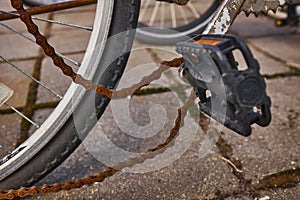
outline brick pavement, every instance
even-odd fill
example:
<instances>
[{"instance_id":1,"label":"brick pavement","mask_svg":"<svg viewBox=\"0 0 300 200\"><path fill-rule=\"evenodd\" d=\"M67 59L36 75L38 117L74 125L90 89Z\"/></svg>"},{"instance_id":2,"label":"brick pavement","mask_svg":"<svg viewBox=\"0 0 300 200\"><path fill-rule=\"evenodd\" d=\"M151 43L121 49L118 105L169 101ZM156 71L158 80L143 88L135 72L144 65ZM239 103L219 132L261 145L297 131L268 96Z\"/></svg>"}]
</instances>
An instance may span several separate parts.
<instances>
[{"instance_id":1,"label":"brick pavement","mask_svg":"<svg viewBox=\"0 0 300 200\"><path fill-rule=\"evenodd\" d=\"M245 39L261 65L261 71L267 79L267 88L272 100L272 109L273 119L271 125L265 129L254 125L252 136L245 138L240 136L229 130L225 129L211 153L200 159L198 155L201 143L205 137L204 131L200 129L187 150L179 159L162 169L146 173L131 173L121 172L103 182L70 191L31 197L26 199L193 199L296 199L300 199L300 137L299 104L300 96L297 92L300 78L299 49L300 41L299 29L286 27L280 29L273 27L273 20L266 17L255 18L252 16L247 19L242 13L237 19L231 29L231 33L238 35ZM16 41L11 33L1 27L0 31L1 54L6 56L30 72L39 72L40 80L49 82L59 93L63 93L66 88L60 86L70 84L67 80L51 67L48 59L44 57L36 47L24 50L22 40ZM57 182L61 182L101 171L105 167L91 155L85 146L81 145L61 166L42 180L38 184ZM9 102L19 108L23 106L36 106L32 116L39 124L52 109L57 100L53 96L46 93L39 87L34 87L37 92L34 102L22 97L30 87L29 82L21 79L15 80L10 77L10 69L1 62L1 69L0 80L10 81L12 87L25 92L18 92L21 96L13 97ZM133 97L131 105L131 116L136 123L142 126L149 124L148 108L154 104L159 104L165 107L167 119L165 126L171 128L179 103L171 92L162 93ZM137 66L149 65L154 67L159 60L169 59L176 56L173 46L150 46L135 40L134 50L130 58L127 71ZM111 134L110 138L121 147L127 150L141 152L156 143L163 141L164 136L160 135L151 140L144 143L145 147L140 145L141 141L127 136L114 121L110 107L101 120L100 124L103 129ZM63 28L54 25L49 27L43 26L42 31L50 36L50 41L56 43L59 51L71 56L75 59L81 59L86 40L80 31L69 31L76 40L67 42L60 40L65 33ZM9 146L13 144L17 136L10 133L19 132L22 119L15 114L11 114L8 110L1 108L0 123L5 145ZM58 19L81 21L85 26L89 24L89 13L93 8L88 7L71 13L72 17L67 19L62 11L47 17ZM19 45L18 52L14 54L10 53L11 42ZM234 169L228 162L220 158L226 158L242 171L241 173ZM8 22L24 31L22 24L17 22ZM177 84L176 79L171 78L170 82L157 84ZM4 8L7 4L1 0L0 7ZM77 17L80 11L82 18ZM33 130L27 125L26 129Z\"/></svg>"}]
</instances>

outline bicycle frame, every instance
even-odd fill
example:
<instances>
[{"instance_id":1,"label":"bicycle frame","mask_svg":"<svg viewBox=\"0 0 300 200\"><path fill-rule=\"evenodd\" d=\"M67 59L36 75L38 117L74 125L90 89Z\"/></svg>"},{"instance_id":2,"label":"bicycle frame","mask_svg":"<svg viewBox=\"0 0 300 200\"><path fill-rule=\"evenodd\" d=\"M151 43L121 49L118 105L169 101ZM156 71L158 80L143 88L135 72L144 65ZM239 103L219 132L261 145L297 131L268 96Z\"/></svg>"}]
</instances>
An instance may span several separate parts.
<instances>
[{"instance_id":1,"label":"bicycle frame","mask_svg":"<svg viewBox=\"0 0 300 200\"><path fill-rule=\"evenodd\" d=\"M76 7L78 7L93 4L97 3L97 0L73 0L75 1L70 1L59 3L52 4L43 6L26 9L27 12L32 15L39 14L56 11L68 9ZM15 13L17 12L13 11L11 12L0 14L0 21L12 19L20 17L18 16L20 15L9 14L11 13Z\"/></svg>"},{"instance_id":2,"label":"bicycle frame","mask_svg":"<svg viewBox=\"0 0 300 200\"><path fill-rule=\"evenodd\" d=\"M204 34L224 34L226 33L236 17L239 13L242 6L246 0L224 0L220 6L216 14L207 27L203 33Z\"/></svg>"}]
</instances>

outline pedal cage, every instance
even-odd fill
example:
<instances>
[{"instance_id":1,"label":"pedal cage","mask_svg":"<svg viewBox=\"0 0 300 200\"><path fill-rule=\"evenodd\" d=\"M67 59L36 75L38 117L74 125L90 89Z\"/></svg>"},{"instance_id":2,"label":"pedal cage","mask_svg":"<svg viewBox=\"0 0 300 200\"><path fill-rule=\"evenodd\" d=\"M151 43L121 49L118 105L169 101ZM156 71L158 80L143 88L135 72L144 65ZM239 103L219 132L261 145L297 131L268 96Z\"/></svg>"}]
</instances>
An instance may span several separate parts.
<instances>
[{"instance_id":1,"label":"pedal cage","mask_svg":"<svg viewBox=\"0 0 300 200\"><path fill-rule=\"evenodd\" d=\"M195 89L196 93L200 100L199 105L200 110L220 122L230 129L244 136L249 136L251 133L251 125L255 123L261 126L268 126L271 120L271 114L270 110L271 102L270 98L266 95L266 84L259 72L259 64L252 54L250 50L244 42L236 36L226 35L201 35L196 43L190 42L183 42L177 43L176 48L177 52L183 55L184 63L180 69L180 73L187 82ZM233 51L238 50L242 53L248 68L243 70L238 69L238 64L235 59ZM226 106L226 116L217 110L212 111L212 100ZM225 99L218 94L220 87L225 87ZM220 79L224 82L221 84ZM215 73L219 73L218 77ZM217 71L213 70L214 67ZM208 90L210 93L208 96Z\"/></svg>"}]
</instances>

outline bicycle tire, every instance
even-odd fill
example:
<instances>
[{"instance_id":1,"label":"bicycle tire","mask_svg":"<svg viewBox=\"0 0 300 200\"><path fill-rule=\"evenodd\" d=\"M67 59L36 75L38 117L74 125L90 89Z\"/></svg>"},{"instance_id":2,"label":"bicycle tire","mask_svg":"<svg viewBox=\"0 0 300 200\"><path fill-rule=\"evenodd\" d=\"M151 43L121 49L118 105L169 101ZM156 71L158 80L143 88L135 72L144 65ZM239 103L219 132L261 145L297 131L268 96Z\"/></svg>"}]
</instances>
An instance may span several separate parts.
<instances>
[{"instance_id":1,"label":"bicycle tire","mask_svg":"<svg viewBox=\"0 0 300 200\"><path fill-rule=\"evenodd\" d=\"M145 23L139 22L136 36L140 41L153 44L164 44L162 45L174 44L177 42L181 41L185 41L188 37L192 37L197 34L201 34L218 8L220 4L219 0L214 0L214 1L202 15L198 18L193 21L192 21L187 24L173 28L167 28L169 27L164 28L154 27L149 26Z\"/></svg>"},{"instance_id":2,"label":"bicycle tire","mask_svg":"<svg viewBox=\"0 0 300 200\"><path fill-rule=\"evenodd\" d=\"M65 105L64 109L70 109L70 107L76 105L73 112L80 112L82 118L86 123L86 129L83 131L79 131L75 124L74 113L58 118L53 123L57 123L57 120L63 120L61 128L50 136L46 135L47 142L41 141L41 137L35 139L37 143L31 144L32 141L27 141L13 152L16 152L25 145L26 147L8 161L0 166L0 189L3 190L32 185L52 171L66 159L76 148L92 127L95 124L88 119L96 113L98 120L104 111L110 100L102 95L97 95L92 91L86 91L80 86L73 83L70 87L66 94L71 94L71 97L65 97L56 109L60 109ZM100 59L98 52L93 51L98 60L93 62L97 64L96 70L94 70L94 74L90 75L93 81L104 85L110 88L114 88L122 74L126 65L131 47L134 39L134 34L125 34L123 40L106 42L103 52ZM111 12L107 19L109 26L106 36L108 39L122 32L127 32L136 28L139 10L140 0L117 0L111 1L107 0L105 1L98 1L98 6L107 6L102 10L107 12L107 8L111 9ZM105 71L100 73L104 76L99 76L103 63L109 63ZM110 54L121 54L118 58L111 61ZM59 128L60 124L53 124L53 131ZM95 102L95 107L91 107L91 101ZM87 69L86 75L90 73L91 69ZM100 40L100 37L97 33L96 40ZM81 112L82 108L86 112ZM37 152L32 153L34 150Z\"/></svg>"}]
</instances>

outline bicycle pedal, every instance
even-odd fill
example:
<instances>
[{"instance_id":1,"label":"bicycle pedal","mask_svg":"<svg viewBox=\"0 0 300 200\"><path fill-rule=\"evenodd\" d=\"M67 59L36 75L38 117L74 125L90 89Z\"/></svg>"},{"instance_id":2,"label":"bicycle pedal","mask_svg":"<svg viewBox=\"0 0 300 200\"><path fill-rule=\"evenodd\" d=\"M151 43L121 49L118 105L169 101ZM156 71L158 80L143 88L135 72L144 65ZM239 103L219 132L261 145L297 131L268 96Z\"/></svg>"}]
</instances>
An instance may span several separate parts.
<instances>
[{"instance_id":1,"label":"bicycle pedal","mask_svg":"<svg viewBox=\"0 0 300 200\"><path fill-rule=\"evenodd\" d=\"M251 125L255 123L261 126L268 126L271 120L271 114L270 110L271 102L270 98L266 95L266 85L264 80L259 71L260 67L258 62L253 56L249 48L242 40L235 36L229 35L200 35L196 42L183 42L177 43L176 48L177 52L183 55L184 62L180 68L180 74L185 80L191 84L200 100L199 105L200 110L207 114L211 117L222 123L227 127L236 132L244 136L249 136L251 133ZM233 51L240 51L248 68L238 69L239 65L234 55ZM225 108L225 112L214 109L212 103L214 101ZM224 97L222 97L221 90L223 86L224 92Z\"/></svg>"},{"instance_id":2,"label":"bicycle pedal","mask_svg":"<svg viewBox=\"0 0 300 200\"><path fill-rule=\"evenodd\" d=\"M7 102L9 98L13 95L14 91L7 86L2 83L0 83L0 107Z\"/></svg>"}]
</instances>

